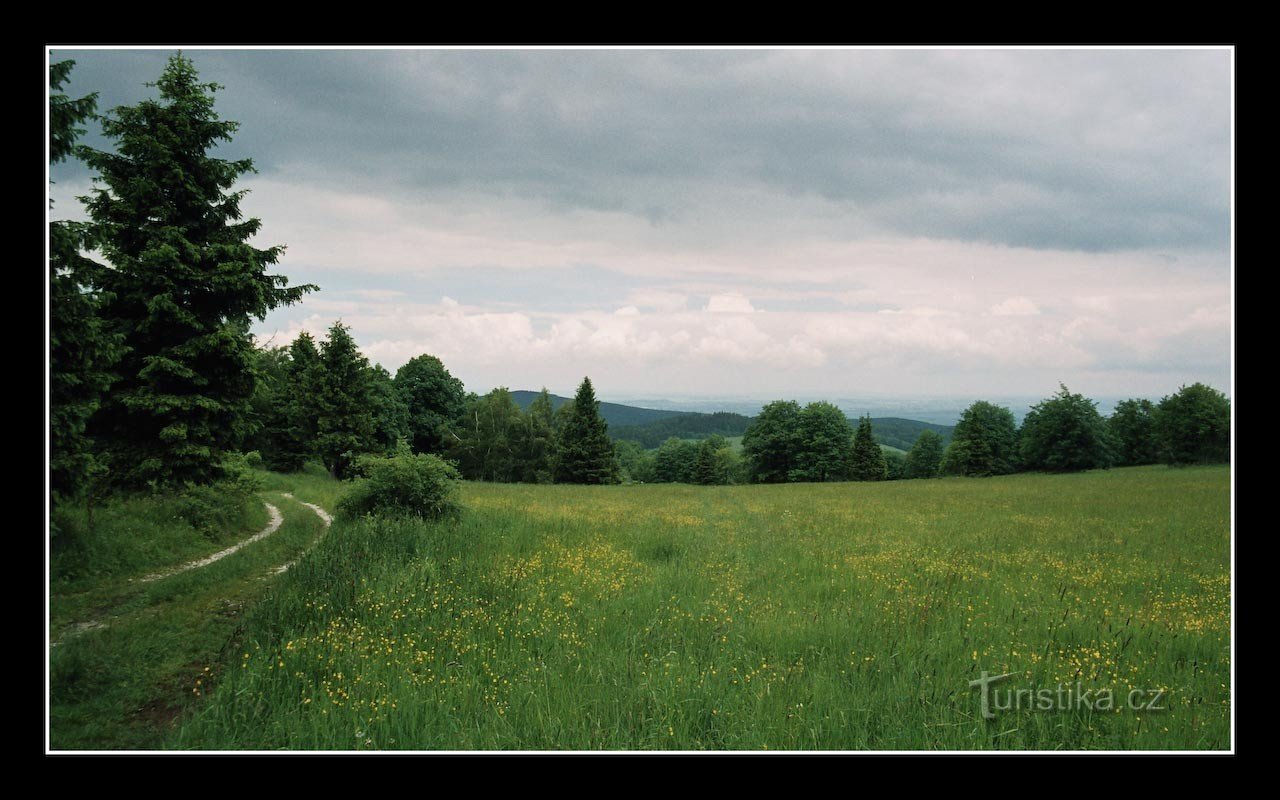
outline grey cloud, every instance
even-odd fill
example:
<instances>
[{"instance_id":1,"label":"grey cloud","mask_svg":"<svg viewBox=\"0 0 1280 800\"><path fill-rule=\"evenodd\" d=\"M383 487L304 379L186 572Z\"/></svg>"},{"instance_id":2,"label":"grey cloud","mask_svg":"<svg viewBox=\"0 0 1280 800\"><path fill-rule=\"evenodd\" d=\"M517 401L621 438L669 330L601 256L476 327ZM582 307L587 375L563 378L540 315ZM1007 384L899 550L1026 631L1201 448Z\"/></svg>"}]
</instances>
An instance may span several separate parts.
<instances>
[{"instance_id":1,"label":"grey cloud","mask_svg":"<svg viewBox=\"0 0 1280 800\"><path fill-rule=\"evenodd\" d=\"M190 51L204 78L228 85L217 106L224 117L243 122L228 157L252 156L262 173L305 174L306 179L394 196L428 197L459 189L540 199L556 208L625 211L661 226L696 218L692 208L712 195L748 221L754 210L734 189L826 198L834 207L833 232L908 235L1089 251L1158 248L1224 249L1228 234L1229 54L1223 51L812 52L758 51ZM66 52L78 61L70 93L100 90L104 107L136 101L163 66L167 51Z\"/></svg>"}]
</instances>

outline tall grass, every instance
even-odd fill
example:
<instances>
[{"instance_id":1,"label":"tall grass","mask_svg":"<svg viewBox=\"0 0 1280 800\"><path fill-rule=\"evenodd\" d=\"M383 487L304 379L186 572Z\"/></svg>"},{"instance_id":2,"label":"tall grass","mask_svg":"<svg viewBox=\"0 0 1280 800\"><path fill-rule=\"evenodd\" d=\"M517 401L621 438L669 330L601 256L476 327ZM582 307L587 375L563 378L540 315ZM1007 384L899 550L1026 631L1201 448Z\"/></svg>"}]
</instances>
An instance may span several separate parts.
<instances>
[{"instance_id":1,"label":"tall grass","mask_svg":"<svg viewBox=\"0 0 1280 800\"><path fill-rule=\"evenodd\" d=\"M319 470L288 476L261 474L265 488L260 496L226 496L222 507L212 506L199 518L222 520L212 538L186 520L181 513L189 498L160 496L123 498L95 511L92 521L78 510L63 511L63 519L85 526L74 533L82 543L79 550L55 555L51 568L50 625L57 644L50 648L50 746L55 749L137 749L159 747L177 720L216 683L242 628L244 611L271 591L281 577L275 571L314 544L324 530L319 518L309 509L281 494L288 490L307 502L332 503L342 486ZM266 520L263 498L282 510L285 522L275 533L213 564L148 582L130 581L131 577L173 566L213 552L260 529ZM77 629L86 621L94 624L90 629Z\"/></svg>"},{"instance_id":2,"label":"tall grass","mask_svg":"<svg viewBox=\"0 0 1280 800\"><path fill-rule=\"evenodd\" d=\"M729 487L643 486L605 487L466 485L462 520L436 525L368 519L336 525L327 538L247 619L241 649L220 686L168 742L179 748L454 749L1217 749L1229 746L1229 471L1214 468L1139 468L1089 474L848 484ZM982 673L1014 673L1001 688L1073 688L1093 692L1161 691L1165 710L1011 709L985 721L969 682Z\"/></svg>"}]
</instances>

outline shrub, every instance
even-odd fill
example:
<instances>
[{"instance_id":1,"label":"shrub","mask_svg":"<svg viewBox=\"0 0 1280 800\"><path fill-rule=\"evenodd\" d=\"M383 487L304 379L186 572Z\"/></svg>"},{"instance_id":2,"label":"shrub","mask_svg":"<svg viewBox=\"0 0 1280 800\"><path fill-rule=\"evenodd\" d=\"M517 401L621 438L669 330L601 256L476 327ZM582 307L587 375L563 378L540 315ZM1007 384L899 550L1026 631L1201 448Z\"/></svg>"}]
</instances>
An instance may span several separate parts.
<instances>
[{"instance_id":1,"label":"shrub","mask_svg":"<svg viewBox=\"0 0 1280 800\"><path fill-rule=\"evenodd\" d=\"M462 510L457 498L458 470L450 463L432 454L413 454L401 450L387 457L365 456L357 460L357 472L362 476L353 480L351 489L338 505L339 514L349 517L358 517L368 514L392 516L409 516L432 519L455 516Z\"/></svg>"}]
</instances>

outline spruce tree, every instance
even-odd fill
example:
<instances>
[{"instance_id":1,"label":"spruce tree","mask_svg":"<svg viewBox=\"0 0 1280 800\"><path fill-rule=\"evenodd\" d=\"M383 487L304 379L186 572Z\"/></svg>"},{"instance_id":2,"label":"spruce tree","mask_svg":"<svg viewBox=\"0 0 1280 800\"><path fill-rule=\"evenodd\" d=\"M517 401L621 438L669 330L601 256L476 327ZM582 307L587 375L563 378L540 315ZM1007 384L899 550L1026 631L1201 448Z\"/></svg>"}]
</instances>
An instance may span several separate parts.
<instances>
[{"instance_id":1,"label":"spruce tree","mask_svg":"<svg viewBox=\"0 0 1280 800\"><path fill-rule=\"evenodd\" d=\"M67 499L81 495L98 467L85 427L114 379L112 369L122 352L120 336L112 332L101 317L100 266L80 254L93 246L91 228L82 223L54 220L50 224L50 442L50 485L53 497ZM85 131L76 126L92 117L96 104L95 93L73 101L60 91L68 79L74 61L65 61L50 66L50 165L65 160L73 151L75 139Z\"/></svg>"},{"instance_id":2,"label":"spruce tree","mask_svg":"<svg viewBox=\"0 0 1280 800\"><path fill-rule=\"evenodd\" d=\"M355 456L376 450L377 423L373 411L375 402L371 368L367 359L358 349L346 326L339 321L330 328L327 339L320 346L316 402L317 410L317 451L327 469L336 477L345 478Z\"/></svg>"},{"instance_id":3,"label":"spruce tree","mask_svg":"<svg viewBox=\"0 0 1280 800\"><path fill-rule=\"evenodd\" d=\"M607 422L602 418L590 379L584 377L573 402L573 408L560 434L556 468L556 481L566 483L599 484L617 483L619 470L613 445L608 435Z\"/></svg>"},{"instance_id":4,"label":"spruce tree","mask_svg":"<svg viewBox=\"0 0 1280 800\"><path fill-rule=\"evenodd\" d=\"M103 288L109 293L103 311L128 348L119 365L120 379L92 422L92 430L110 459L114 482L128 486L207 483L220 477L223 452L244 436L254 384L249 318L263 319L271 309L300 300L313 286L288 287L287 278L266 272L279 259L283 247L258 248L248 242L260 230L260 220L242 218L240 204L245 192L231 190L240 176L253 170L252 161L216 159L208 152L236 132L237 123L220 120L214 109L215 83L200 83L193 62L179 54L171 58L156 84L160 98L114 109L103 121L103 133L116 144L116 153L77 147L77 152L97 172L96 185L85 201L102 254L111 266L102 272Z\"/></svg>"},{"instance_id":5,"label":"spruce tree","mask_svg":"<svg viewBox=\"0 0 1280 800\"><path fill-rule=\"evenodd\" d=\"M852 478L859 481L878 481L888 478L888 469L882 450L874 438L870 416L862 416L854 436L850 473Z\"/></svg>"}]
</instances>

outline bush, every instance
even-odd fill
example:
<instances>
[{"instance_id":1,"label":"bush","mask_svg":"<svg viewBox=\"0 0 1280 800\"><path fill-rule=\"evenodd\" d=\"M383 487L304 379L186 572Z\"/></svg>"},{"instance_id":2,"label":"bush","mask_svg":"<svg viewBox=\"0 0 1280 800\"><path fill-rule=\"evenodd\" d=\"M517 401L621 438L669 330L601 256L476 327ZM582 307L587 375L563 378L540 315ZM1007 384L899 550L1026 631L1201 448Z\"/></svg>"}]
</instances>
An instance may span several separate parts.
<instances>
[{"instance_id":1,"label":"bush","mask_svg":"<svg viewBox=\"0 0 1280 800\"><path fill-rule=\"evenodd\" d=\"M458 470L450 463L432 454L413 454L400 450L393 455L384 457L364 456L356 460L356 470L361 476L352 481L352 486L337 508L339 514L348 517L358 517L368 514L391 516L410 516L428 519L437 519L455 516L460 513L461 507L457 500Z\"/></svg>"}]
</instances>

